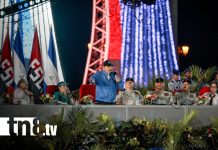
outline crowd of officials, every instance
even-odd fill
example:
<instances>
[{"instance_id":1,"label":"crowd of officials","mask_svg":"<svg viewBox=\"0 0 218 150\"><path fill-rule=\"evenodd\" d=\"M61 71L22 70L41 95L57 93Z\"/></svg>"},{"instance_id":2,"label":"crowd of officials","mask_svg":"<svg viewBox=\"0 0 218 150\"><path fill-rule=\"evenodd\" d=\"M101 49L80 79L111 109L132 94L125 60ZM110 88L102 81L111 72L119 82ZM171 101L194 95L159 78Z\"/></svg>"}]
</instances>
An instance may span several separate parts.
<instances>
[{"instance_id":1,"label":"crowd of officials","mask_svg":"<svg viewBox=\"0 0 218 150\"><path fill-rule=\"evenodd\" d=\"M197 82L192 78L192 73L190 69L186 69L184 72L184 78L180 80L180 72L177 70L173 70L173 74L171 80L166 84L163 78L156 78L153 90L147 91L145 95L142 95L139 90L134 89L135 85L134 79L130 77L124 80L124 83L114 70L114 66L110 60L105 60L102 71L99 71L92 75L89 80L90 84L96 85L95 104L106 104L129 105L140 105L144 104L161 105L200 105L198 104L206 105L218 105L217 82L218 84L218 72L215 76L213 81L209 85L201 85L197 93L195 93L190 89L195 86L196 86ZM18 84L17 88L13 92L12 104L22 104L22 105L34 103L33 98L33 93L28 90L28 83L23 79L21 79ZM53 94L53 98L54 104L73 104L76 102L72 98L70 93L69 85L64 81L58 82L58 90ZM201 88L204 88L204 86L207 86L208 90L200 95L198 93ZM198 102L201 101L201 103Z\"/></svg>"}]
</instances>

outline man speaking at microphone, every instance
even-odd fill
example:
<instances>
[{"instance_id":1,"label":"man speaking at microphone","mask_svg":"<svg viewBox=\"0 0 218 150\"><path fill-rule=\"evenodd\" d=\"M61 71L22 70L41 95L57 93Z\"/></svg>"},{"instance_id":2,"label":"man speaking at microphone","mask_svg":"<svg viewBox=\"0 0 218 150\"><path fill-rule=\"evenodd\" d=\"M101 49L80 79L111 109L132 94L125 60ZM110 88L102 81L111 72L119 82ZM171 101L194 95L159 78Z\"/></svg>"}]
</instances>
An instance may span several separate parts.
<instances>
[{"instance_id":1,"label":"man speaking at microphone","mask_svg":"<svg viewBox=\"0 0 218 150\"><path fill-rule=\"evenodd\" d=\"M123 88L123 84L119 76L114 71L114 66L110 60L106 60L103 65L104 65L102 71L99 71L92 75L89 80L90 82L91 83L96 85L96 100L97 104L114 104L117 93L117 91Z\"/></svg>"}]
</instances>

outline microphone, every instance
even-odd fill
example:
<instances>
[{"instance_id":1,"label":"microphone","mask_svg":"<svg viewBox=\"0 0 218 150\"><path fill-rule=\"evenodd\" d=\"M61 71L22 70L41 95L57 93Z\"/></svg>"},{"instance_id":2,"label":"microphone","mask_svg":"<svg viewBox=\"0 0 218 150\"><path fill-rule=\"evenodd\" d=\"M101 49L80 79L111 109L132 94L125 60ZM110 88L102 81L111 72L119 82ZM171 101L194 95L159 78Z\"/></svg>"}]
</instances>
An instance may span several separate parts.
<instances>
[{"instance_id":1,"label":"microphone","mask_svg":"<svg viewBox=\"0 0 218 150\"><path fill-rule=\"evenodd\" d=\"M116 79L117 77L117 72L112 72L112 75L113 73Z\"/></svg>"},{"instance_id":2,"label":"microphone","mask_svg":"<svg viewBox=\"0 0 218 150\"><path fill-rule=\"evenodd\" d=\"M117 74L117 72L113 72L115 78L114 78L116 82L116 83L120 82L120 78Z\"/></svg>"}]
</instances>

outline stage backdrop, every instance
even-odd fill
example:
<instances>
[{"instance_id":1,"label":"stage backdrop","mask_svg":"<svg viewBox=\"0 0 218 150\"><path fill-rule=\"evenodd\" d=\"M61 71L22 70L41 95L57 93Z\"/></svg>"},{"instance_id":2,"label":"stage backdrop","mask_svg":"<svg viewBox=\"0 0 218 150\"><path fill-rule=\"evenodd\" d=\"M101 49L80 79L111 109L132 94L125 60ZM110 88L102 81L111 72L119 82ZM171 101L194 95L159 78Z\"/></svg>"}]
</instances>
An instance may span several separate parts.
<instances>
[{"instance_id":1,"label":"stage backdrop","mask_svg":"<svg viewBox=\"0 0 218 150\"><path fill-rule=\"evenodd\" d=\"M44 71L49 68L48 65L48 53L49 45L50 33L51 29L53 33L54 46L53 49L55 49L57 64L58 76L60 80L64 80L61 65L60 63L58 46L56 40L56 35L54 26L52 13L51 8L51 3L49 2L45 2L47 3L40 4L10 15L3 18L0 18L0 50L3 46L3 44L7 31L7 27L9 28L10 44L11 42L12 54L13 52L13 48L15 37L18 29L18 27L20 32L21 40L23 47L25 63L26 71L28 71L29 66L29 62L32 49L34 30L36 27L38 30L39 42L41 51ZM10 6L16 3L24 1L25 0L1 0L0 3L0 9Z\"/></svg>"},{"instance_id":2,"label":"stage backdrop","mask_svg":"<svg viewBox=\"0 0 218 150\"><path fill-rule=\"evenodd\" d=\"M33 14L34 11L35 24L37 22L48 22L49 19L45 18L49 16L46 14L53 14L54 25L53 27L55 32L57 44L56 44L58 52L59 52L60 60L59 66L62 66L64 76L66 81L70 83L71 89L78 89L82 82L88 50L87 46L90 40L91 26L92 20L92 0L82 0L78 1L60 0L62 1L56 0L52 5L48 4L36 8L28 13L24 14L23 18L27 18L34 15ZM171 31L173 31L175 43L176 46L177 33L176 35L177 19L177 3L173 2L173 6L171 4L173 0L170 0L169 10L167 6L163 8L159 6L163 1L157 0L158 5L150 7L150 10L145 10L146 6L132 10L128 8L121 4L121 8L122 15L129 14L135 17L131 20L126 20L122 18L122 23L129 21L140 27L144 26L141 24L145 18L142 15L142 11L144 15L153 14L160 15L159 10L156 14L156 10L161 8L165 10L168 10L165 16L168 14L172 16L171 20L172 26ZM33 32L33 20L28 23L23 20L22 26L26 26L24 25L29 23L30 27L23 27L23 29L28 31L27 35L22 38L29 37L30 40L26 40L28 44L24 44L25 58L29 58L32 44ZM6 32L6 24L9 18L9 25L12 26L10 17L6 17L4 20L0 18L0 28L4 28L0 33L0 47L2 47L3 38ZM47 38L40 41L46 48L45 44L46 42L48 47L49 32L45 30L49 26L40 26L39 29L42 33L38 36L42 37L46 32ZM9 5L9 0L4 1L0 1L0 8ZM18 23L15 23L13 31L13 37L15 36L16 24ZM143 77L139 75L137 81L142 81ZM42 17L43 12L44 19L38 19L41 13ZM51 6L52 12L47 10L51 8L48 6ZM15 15L14 19L16 19L18 15ZM123 73L127 74L125 73L125 69L123 69ZM154 64L152 68L155 68ZM152 24L152 21L149 23ZM28 61L25 62L28 64ZM144 81L147 82L147 79ZM121 63L124 64L125 62Z\"/></svg>"}]
</instances>

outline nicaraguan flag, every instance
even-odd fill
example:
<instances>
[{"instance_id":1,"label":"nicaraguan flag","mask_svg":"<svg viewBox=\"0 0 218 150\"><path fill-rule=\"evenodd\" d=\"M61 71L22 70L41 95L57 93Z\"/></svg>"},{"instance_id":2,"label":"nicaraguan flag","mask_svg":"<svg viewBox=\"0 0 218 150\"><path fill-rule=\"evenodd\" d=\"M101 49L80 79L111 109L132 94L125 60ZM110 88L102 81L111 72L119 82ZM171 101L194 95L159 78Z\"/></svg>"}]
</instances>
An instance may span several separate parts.
<instances>
[{"instance_id":1,"label":"nicaraguan flag","mask_svg":"<svg viewBox=\"0 0 218 150\"><path fill-rule=\"evenodd\" d=\"M13 59L14 69L14 81L17 87L17 85L19 80L21 79L25 79L25 80L27 79L27 75L25 67L24 57L22 43L21 44L21 39L19 30L18 28L16 35L13 47L14 51Z\"/></svg>"},{"instance_id":2,"label":"nicaraguan flag","mask_svg":"<svg viewBox=\"0 0 218 150\"><path fill-rule=\"evenodd\" d=\"M44 81L46 85L44 86L53 85L57 85L57 84L59 81L57 65L57 60L55 48L53 35L52 28L50 28L50 35L48 51L48 56L46 60L45 66L46 66L45 72Z\"/></svg>"}]
</instances>

